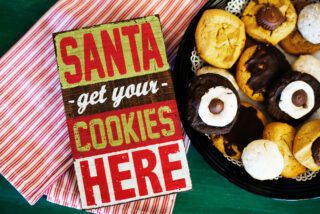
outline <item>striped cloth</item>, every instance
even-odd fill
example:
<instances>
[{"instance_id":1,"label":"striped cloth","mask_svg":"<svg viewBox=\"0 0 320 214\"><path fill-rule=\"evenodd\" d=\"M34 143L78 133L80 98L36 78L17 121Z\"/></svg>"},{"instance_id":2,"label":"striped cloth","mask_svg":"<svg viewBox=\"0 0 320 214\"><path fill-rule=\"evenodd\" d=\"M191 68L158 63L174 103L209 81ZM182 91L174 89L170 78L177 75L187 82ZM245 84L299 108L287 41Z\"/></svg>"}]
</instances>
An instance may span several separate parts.
<instances>
[{"instance_id":1,"label":"striped cloth","mask_svg":"<svg viewBox=\"0 0 320 214\"><path fill-rule=\"evenodd\" d=\"M155 14L160 14L169 62L173 63L179 42L188 24L194 15L207 0L131 0L127 1L109 0L59 0L0 60L0 172L23 196L32 205L47 192L49 201L63 205L80 208L79 197L75 183L74 172L69 168L72 164L71 151L68 140L68 135L56 63L52 38L52 33L87 26ZM95 212L116 212L134 210L158 212L170 212L176 195L164 197L95 210Z\"/></svg>"}]
</instances>

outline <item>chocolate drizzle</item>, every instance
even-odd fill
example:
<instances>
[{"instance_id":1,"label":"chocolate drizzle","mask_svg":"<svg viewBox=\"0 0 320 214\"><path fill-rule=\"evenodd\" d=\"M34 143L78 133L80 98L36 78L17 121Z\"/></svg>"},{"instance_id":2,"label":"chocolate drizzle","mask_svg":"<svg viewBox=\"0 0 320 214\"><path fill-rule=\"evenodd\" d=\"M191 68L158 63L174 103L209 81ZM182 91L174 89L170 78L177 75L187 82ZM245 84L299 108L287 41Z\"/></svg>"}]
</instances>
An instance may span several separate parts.
<instances>
[{"instance_id":1,"label":"chocolate drizzle","mask_svg":"<svg viewBox=\"0 0 320 214\"><path fill-rule=\"evenodd\" d=\"M318 137L313 143L311 148L312 152L312 156L315 162L319 167L320 165L320 137Z\"/></svg>"},{"instance_id":2,"label":"chocolate drizzle","mask_svg":"<svg viewBox=\"0 0 320 214\"><path fill-rule=\"evenodd\" d=\"M253 107L248 107L241 105L240 107L239 114L238 118L235 124L231 130L228 134L224 135L224 143L225 151L227 155L231 156L235 155L235 151L233 150L232 145L236 145L238 149L241 153L245 147L251 142L254 140L261 138L263 132L264 126L262 120L258 118L257 114L257 110Z\"/></svg>"},{"instance_id":3,"label":"chocolate drizzle","mask_svg":"<svg viewBox=\"0 0 320 214\"><path fill-rule=\"evenodd\" d=\"M290 70L290 65L283 54L276 48L270 45L266 44L258 44L256 49L254 53L246 63L247 69L250 72L251 76L248 82L249 87L256 93L264 93L272 82L276 79L283 73Z\"/></svg>"}]
</instances>

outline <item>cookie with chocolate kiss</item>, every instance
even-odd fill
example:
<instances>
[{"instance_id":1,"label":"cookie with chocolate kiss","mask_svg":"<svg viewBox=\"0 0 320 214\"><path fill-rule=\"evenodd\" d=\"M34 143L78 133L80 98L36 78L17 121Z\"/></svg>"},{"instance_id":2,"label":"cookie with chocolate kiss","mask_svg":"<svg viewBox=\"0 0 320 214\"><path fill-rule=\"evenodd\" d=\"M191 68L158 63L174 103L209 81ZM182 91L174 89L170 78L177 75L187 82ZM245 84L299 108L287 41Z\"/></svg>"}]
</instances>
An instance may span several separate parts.
<instances>
[{"instance_id":1,"label":"cookie with chocolate kiss","mask_svg":"<svg viewBox=\"0 0 320 214\"><path fill-rule=\"evenodd\" d=\"M295 29L297 20L297 15L293 5L290 0L273 1L265 0L255 0L249 2L242 14L242 20L245 24L246 33L257 41L269 43L275 46L280 41L286 37Z\"/></svg>"},{"instance_id":2,"label":"cookie with chocolate kiss","mask_svg":"<svg viewBox=\"0 0 320 214\"><path fill-rule=\"evenodd\" d=\"M280 76L282 77L273 83L268 92L266 101L267 109L268 113L277 120L282 122L286 122L292 125L298 125L303 121L311 116L320 106L320 84L317 79L310 75L305 73L301 73L296 71L290 71Z\"/></svg>"},{"instance_id":3,"label":"cookie with chocolate kiss","mask_svg":"<svg viewBox=\"0 0 320 214\"><path fill-rule=\"evenodd\" d=\"M211 73L207 73L193 78L190 84L188 93L187 110L187 118L191 126L192 127L199 132L205 134L217 134L215 135L225 134L229 132L233 126L238 115L239 105L239 95L231 82L223 76Z\"/></svg>"}]
</instances>

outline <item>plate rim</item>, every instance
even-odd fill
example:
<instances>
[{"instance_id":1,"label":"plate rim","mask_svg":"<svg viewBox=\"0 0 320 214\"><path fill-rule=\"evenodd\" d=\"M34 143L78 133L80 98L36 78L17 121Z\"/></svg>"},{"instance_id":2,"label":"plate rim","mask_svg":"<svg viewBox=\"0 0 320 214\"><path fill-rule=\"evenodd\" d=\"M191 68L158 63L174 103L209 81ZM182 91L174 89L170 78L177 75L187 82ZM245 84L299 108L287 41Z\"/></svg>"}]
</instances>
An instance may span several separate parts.
<instances>
[{"instance_id":1,"label":"plate rim","mask_svg":"<svg viewBox=\"0 0 320 214\"><path fill-rule=\"evenodd\" d=\"M181 111L182 106L180 104L182 98L177 94L178 80L178 74L177 70L182 68L184 52L187 41L193 32L194 35L195 27L203 12L208 9L216 8L216 5L220 4L225 6L232 0L225 0L211 1L209 0L196 14L192 19L181 40L177 54L172 76L174 86L176 95L180 118L185 131L190 140L192 144L200 154L205 161L210 167L221 175L230 182L235 185L242 189L255 194L274 199L279 200L283 200L292 201L312 199L320 197L320 178L318 183L319 187L319 192L315 191L310 192L301 190L297 192L274 192L274 193L258 188L253 188L251 184L244 181L241 182L233 177L228 175L226 170L224 167L220 166L218 162L210 160L208 155L204 154L209 151L203 151L199 144L195 144L196 138L195 134L193 134L194 130L190 127L185 119L185 115L182 115L184 111ZM270 190L274 190L272 186L270 186ZM256 181L257 182L264 182L262 181ZM191 71L191 67L189 70Z\"/></svg>"}]
</instances>

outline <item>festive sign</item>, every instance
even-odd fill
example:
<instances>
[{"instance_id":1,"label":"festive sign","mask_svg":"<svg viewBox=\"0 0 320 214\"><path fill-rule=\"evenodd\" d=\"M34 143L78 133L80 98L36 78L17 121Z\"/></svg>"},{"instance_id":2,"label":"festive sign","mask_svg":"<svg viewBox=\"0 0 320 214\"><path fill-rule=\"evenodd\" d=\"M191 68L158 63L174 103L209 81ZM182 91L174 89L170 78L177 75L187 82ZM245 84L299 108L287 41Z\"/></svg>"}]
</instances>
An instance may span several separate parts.
<instances>
[{"instance_id":1,"label":"festive sign","mask_svg":"<svg viewBox=\"0 0 320 214\"><path fill-rule=\"evenodd\" d=\"M191 189L191 182L183 144L179 118L164 43L160 22L158 16L150 16L131 20L68 31L54 34L57 61L67 122L75 169L83 208L86 209L115 204L182 191Z\"/></svg>"}]
</instances>

